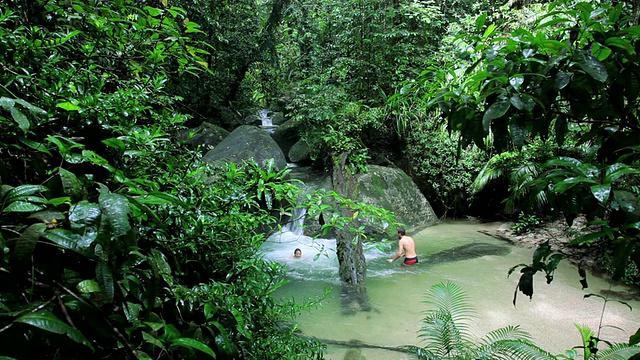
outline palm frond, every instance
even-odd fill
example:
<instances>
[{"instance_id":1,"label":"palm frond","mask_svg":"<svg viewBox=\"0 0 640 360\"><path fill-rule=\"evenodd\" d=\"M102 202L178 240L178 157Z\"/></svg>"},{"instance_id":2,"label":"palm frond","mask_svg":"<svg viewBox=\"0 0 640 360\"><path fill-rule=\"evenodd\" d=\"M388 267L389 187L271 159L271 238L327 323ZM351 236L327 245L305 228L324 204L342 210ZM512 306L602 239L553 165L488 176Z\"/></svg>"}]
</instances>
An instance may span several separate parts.
<instances>
[{"instance_id":1,"label":"palm frond","mask_svg":"<svg viewBox=\"0 0 640 360\"><path fill-rule=\"evenodd\" d=\"M626 360L632 357L633 355L640 354L640 346L633 345L629 345L624 343L615 343L609 348L598 351L597 356L597 360Z\"/></svg>"},{"instance_id":2,"label":"palm frond","mask_svg":"<svg viewBox=\"0 0 640 360\"><path fill-rule=\"evenodd\" d=\"M437 284L431 287L427 293L425 303L435 306L436 308L424 312L423 324L419 332L419 336L426 344L425 350L433 353L441 358L445 358L458 355L464 353L469 346L469 342L472 337L469 328L469 321L471 318L472 309L468 302L467 297L460 285L449 282L445 284L441 283Z\"/></svg>"},{"instance_id":3,"label":"palm frond","mask_svg":"<svg viewBox=\"0 0 640 360\"><path fill-rule=\"evenodd\" d=\"M484 358L494 360L553 360L558 359L554 355L539 347L527 339L507 339L489 343L481 348Z\"/></svg>"},{"instance_id":4,"label":"palm frond","mask_svg":"<svg viewBox=\"0 0 640 360\"><path fill-rule=\"evenodd\" d=\"M426 300L424 302L435 306L439 311L443 311L451 314L452 319L457 322L460 321L466 321L472 319L473 309L468 300L468 297L460 285L450 282L445 283L440 283L433 285L426 295ZM425 313L429 313L428 309Z\"/></svg>"},{"instance_id":5,"label":"palm frond","mask_svg":"<svg viewBox=\"0 0 640 360\"><path fill-rule=\"evenodd\" d=\"M503 174L503 170L499 168L492 167L489 161L479 172L471 186L471 192L476 193L482 190L490 181L499 177Z\"/></svg>"},{"instance_id":6,"label":"palm frond","mask_svg":"<svg viewBox=\"0 0 640 360\"><path fill-rule=\"evenodd\" d=\"M507 340L530 340L531 338L530 334L526 330L522 329L519 325L513 326L510 325L505 327L491 331L485 335L482 342L486 344L491 343Z\"/></svg>"},{"instance_id":7,"label":"palm frond","mask_svg":"<svg viewBox=\"0 0 640 360\"><path fill-rule=\"evenodd\" d=\"M581 336L582 342L583 342L582 347L584 353L583 354L584 359L589 359L591 356L590 343L595 335L595 333L590 327L586 325L574 324L574 325L578 330Z\"/></svg>"},{"instance_id":8,"label":"palm frond","mask_svg":"<svg viewBox=\"0 0 640 360\"><path fill-rule=\"evenodd\" d=\"M539 173L537 166L534 162L529 161L511 170L510 174L510 178L512 182L520 186L524 185L531 181L537 177Z\"/></svg>"}]
</instances>

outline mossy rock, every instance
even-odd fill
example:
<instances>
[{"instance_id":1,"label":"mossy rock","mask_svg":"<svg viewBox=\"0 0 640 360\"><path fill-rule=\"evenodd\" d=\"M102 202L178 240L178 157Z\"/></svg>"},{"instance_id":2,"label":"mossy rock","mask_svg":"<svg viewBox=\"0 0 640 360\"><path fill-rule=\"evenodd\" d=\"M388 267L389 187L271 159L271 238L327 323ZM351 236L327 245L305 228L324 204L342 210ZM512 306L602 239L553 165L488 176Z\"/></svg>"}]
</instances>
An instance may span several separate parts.
<instances>
[{"instance_id":1,"label":"mossy rock","mask_svg":"<svg viewBox=\"0 0 640 360\"><path fill-rule=\"evenodd\" d=\"M244 125L237 128L229 134L226 138L210 151L205 154L204 160L213 164L222 163L235 163L240 165L245 161L251 159L255 160L259 165L264 167L267 161L272 158L275 162L275 166L279 169L284 169L287 165L284 155L278 146L269 134L257 127L249 125Z\"/></svg>"}]
</instances>

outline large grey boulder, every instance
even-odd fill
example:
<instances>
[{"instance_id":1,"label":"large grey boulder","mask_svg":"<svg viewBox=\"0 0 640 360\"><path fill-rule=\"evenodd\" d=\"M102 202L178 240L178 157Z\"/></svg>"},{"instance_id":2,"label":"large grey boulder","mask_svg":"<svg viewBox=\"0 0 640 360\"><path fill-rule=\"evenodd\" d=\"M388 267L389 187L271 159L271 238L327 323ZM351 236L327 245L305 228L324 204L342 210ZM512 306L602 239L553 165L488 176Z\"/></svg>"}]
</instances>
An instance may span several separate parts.
<instances>
[{"instance_id":1,"label":"large grey boulder","mask_svg":"<svg viewBox=\"0 0 640 360\"><path fill-rule=\"evenodd\" d=\"M244 125L248 125L261 126L262 124L262 119L260 116L256 115L249 115L244 118L243 123Z\"/></svg>"},{"instance_id":2,"label":"large grey boulder","mask_svg":"<svg viewBox=\"0 0 640 360\"><path fill-rule=\"evenodd\" d=\"M438 219L429 203L413 181L405 172L397 168L369 165L369 172L357 175L352 190L354 200L388 210L394 213L397 221L406 225L408 233L416 232L436 223ZM384 229L382 226L363 222L367 234L376 238L394 236L396 228ZM312 236L319 233L319 218L306 218L305 223L305 234ZM327 175L317 182L319 188L332 189L330 177ZM330 213L323 216L330 216Z\"/></svg>"},{"instance_id":3,"label":"large grey boulder","mask_svg":"<svg viewBox=\"0 0 640 360\"><path fill-rule=\"evenodd\" d=\"M312 161L311 156L312 150L310 146L303 140L300 140L294 144L290 149L288 153L288 159L293 163L309 165Z\"/></svg>"},{"instance_id":4,"label":"large grey boulder","mask_svg":"<svg viewBox=\"0 0 640 360\"><path fill-rule=\"evenodd\" d=\"M409 231L426 227L435 223L438 219L430 204L410 177L403 171L397 168L369 165L369 172L358 176L356 182L354 194L357 200L395 212L396 220L406 225Z\"/></svg>"},{"instance_id":5,"label":"large grey boulder","mask_svg":"<svg viewBox=\"0 0 640 360\"><path fill-rule=\"evenodd\" d=\"M221 142L211 150L205 154L204 160L211 163L231 163L242 164L243 160L253 159L261 166L265 166L268 159L273 159L277 168L284 169L287 165L284 155L277 143L273 140L269 134L255 126L243 125L234 130Z\"/></svg>"},{"instance_id":6,"label":"large grey boulder","mask_svg":"<svg viewBox=\"0 0 640 360\"><path fill-rule=\"evenodd\" d=\"M200 148L203 153L205 153L212 149L229 135L229 131L208 122L203 122L200 126L194 129L189 129L181 130L178 134L178 138L186 142L186 144L195 149Z\"/></svg>"},{"instance_id":7,"label":"large grey boulder","mask_svg":"<svg viewBox=\"0 0 640 360\"><path fill-rule=\"evenodd\" d=\"M299 121L291 120L287 120L275 129L271 136L281 148L284 154L288 154L293 145L300 140L301 136L301 125Z\"/></svg>"},{"instance_id":8,"label":"large grey boulder","mask_svg":"<svg viewBox=\"0 0 640 360\"><path fill-rule=\"evenodd\" d=\"M275 125L282 125L286 120L286 119L283 113L281 112L274 112L271 114L272 124Z\"/></svg>"}]
</instances>

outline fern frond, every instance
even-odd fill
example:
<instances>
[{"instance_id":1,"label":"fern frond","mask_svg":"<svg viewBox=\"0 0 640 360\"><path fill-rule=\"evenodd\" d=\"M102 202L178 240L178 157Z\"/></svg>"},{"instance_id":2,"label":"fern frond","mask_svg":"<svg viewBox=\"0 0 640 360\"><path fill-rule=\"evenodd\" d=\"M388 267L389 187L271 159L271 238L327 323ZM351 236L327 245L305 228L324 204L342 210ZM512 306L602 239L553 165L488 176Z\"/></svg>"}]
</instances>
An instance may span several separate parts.
<instances>
[{"instance_id":1,"label":"fern frond","mask_svg":"<svg viewBox=\"0 0 640 360\"><path fill-rule=\"evenodd\" d=\"M500 177L504 174L502 168L496 166L496 162L489 161L479 172L471 186L471 193L476 193L482 190L490 181Z\"/></svg>"},{"instance_id":2,"label":"fern frond","mask_svg":"<svg viewBox=\"0 0 640 360\"><path fill-rule=\"evenodd\" d=\"M597 356L598 360L625 360L630 359L633 355L640 354L640 346L630 345L623 343L615 343L609 348L598 351Z\"/></svg>"},{"instance_id":3,"label":"fern frond","mask_svg":"<svg viewBox=\"0 0 640 360\"><path fill-rule=\"evenodd\" d=\"M555 360L557 357L534 344L530 341L525 339L507 339L491 343L486 347L491 350L486 358L494 360Z\"/></svg>"},{"instance_id":4,"label":"fern frond","mask_svg":"<svg viewBox=\"0 0 640 360\"><path fill-rule=\"evenodd\" d=\"M463 353L469 347L469 343L471 336L469 325L472 309L468 302L467 297L460 285L450 282L445 284L441 283L432 286L427 293L425 302L437 307L436 309L424 311L425 316L423 320L423 325L419 332L419 337L427 344L425 350L432 352L441 358L444 358Z\"/></svg>"},{"instance_id":5,"label":"fern frond","mask_svg":"<svg viewBox=\"0 0 640 360\"><path fill-rule=\"evenodd\" d=\"M485 335L483 339L483 343L487 344L507 340L530 340L531 338L530 334L518 325L514 326L509 325L505 327L491 331Z\"/></svg>"}]
</instances>

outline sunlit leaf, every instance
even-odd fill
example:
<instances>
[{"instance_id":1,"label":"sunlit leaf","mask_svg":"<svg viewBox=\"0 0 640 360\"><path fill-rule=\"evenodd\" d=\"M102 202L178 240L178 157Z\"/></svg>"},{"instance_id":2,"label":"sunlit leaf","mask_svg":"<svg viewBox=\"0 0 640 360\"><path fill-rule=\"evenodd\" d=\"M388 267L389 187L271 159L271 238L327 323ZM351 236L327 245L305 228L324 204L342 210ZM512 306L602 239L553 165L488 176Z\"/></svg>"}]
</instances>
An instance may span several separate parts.
<instances>
[{"instance_id":1,"label":"sunlit leaf","mask_svg":"<svg viewBox=\"0 0 640 360\"><path fill-rule=\"evenodd\" d=\"M478 32L480 32L484 26L488 15L486 14L488 13L483 13L477 17L475 23L477 33Z\"/></svg>"},{"instance_id":2,"label":"sunlit leaf","mask_svg":"<svg viewBox=\"0 0 640 360\"><path fill-rule=\"evenodd\" d=\"M591 186L590 188L593 195L598 201L600 204L604 206L608 200L611 192L611 185L612 184L608 183L606 184L602 184Z\"/></svg>"},{"instance_id":3,"label":"sunlit leaf","mask_svg":"<svg viewBox=\"0 0 640 360\"><path fill-rule=\"evenodd\" d=\"M85 294L90 293L97 293L101 291L100 287L96 281L92 280L84 280L79 283L76 287L78 291Z\"/></svg>"},{"instance_id":4,"label":"sunlit leaf","mask_svg":"<svg viewBox=\"0 0 640 360\"><path fill-rule=\"evenodd\" d=\"M77 111L82 109L81 107L77 105L70 102L62 102L64 103L60 103L56 104L56 106L65 110L70 111Z\"/></svg>"}]
</instances>

